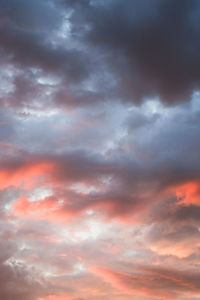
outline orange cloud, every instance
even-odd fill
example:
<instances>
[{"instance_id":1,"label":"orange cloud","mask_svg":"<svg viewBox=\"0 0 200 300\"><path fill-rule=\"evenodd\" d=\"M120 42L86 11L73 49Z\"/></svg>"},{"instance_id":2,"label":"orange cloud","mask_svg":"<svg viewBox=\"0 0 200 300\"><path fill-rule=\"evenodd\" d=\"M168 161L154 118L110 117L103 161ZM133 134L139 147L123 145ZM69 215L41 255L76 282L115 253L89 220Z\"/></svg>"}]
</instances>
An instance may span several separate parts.
<instances>
[{"instance_id":1,"label":"orange cloud","mask_svg":"<svg viewBox=\"0 0 200 300\"><path fill-rule=\"evenodd\" d=\"M199 274L194 273L190 273L186 274L184 272L173 270L169 270L164 268L148 267L140 267L134 266L134 272L126 272L118 271L100 267L93 267L89 269L91 272L100 277L105 281L109 283L115 288L122 290L129 294L134 294L146 296L155 299L159 298L166 299L176 300L180 299L180 295L184 294L191 295L199 295L200 290L197 278L198 278Z\"/></svg>"},{"instance_id":2,"label":"orange cloud","mask_svg":"<svg viewBox=\"0 0 200 300\"><path fill-rule=\"evenodd\" d=\"M30 201L27 197L23 195L17 201L13 203L12 208L14 214L15 214L21 218L44 219L54 223L65 223L70 221L72 217L73 217L79 214L79 212L75 212L65 209L63 209L58 200L55 198L51 196L50 197L46 197L44 200Z\"/></svg>"},{"instance_id":3,"label":"orange cloud","mask_svg":"<svg viewBox=\"0 0 200 300\"><path fill-rule=\"evenodd\" d=\"M31 189L36 186L37 186L43 176L47 176L48 173L52 170L53 166L52 162L47 161L44 161L40 162L25 163L21 165L16 164L4 166L4 167L0 169L0 189L4 189L10 186L13 186L18 187L22 185L23 187L27 189Z\"/></svg>"},{"instance_id":4,"label":"orange cloud","mask_svg":"<svg viewBox=\"0 0 200 300\"><path fill-rule=\"evenodd\" d=\"M200 183L195 181L191 181L183 184L175 188L176 195L178 199L181 199L181 203L184 204L188 205L191 204L200 204Z\"/></svg>"},{"instance_id":5,"label":"orange cloud","mask_svg":"<svg viewBox=\"0 0 200 300\"><path fill-rule=\"evenodd\" d=\"M46 297L42 298L38 298L38 300L72 300L74 299L70 296L66 294L62 293L58 295L50 295Z\"/></svg>"}]
</instances>

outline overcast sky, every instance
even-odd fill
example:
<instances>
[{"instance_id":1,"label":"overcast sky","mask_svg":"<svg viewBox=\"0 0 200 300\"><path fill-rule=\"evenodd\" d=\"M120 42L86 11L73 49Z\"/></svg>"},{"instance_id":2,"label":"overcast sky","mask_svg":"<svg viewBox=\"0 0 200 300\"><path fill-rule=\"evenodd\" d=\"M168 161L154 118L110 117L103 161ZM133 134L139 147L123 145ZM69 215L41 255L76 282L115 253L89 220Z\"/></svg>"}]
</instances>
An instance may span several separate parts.
<instances>
[{"instance_id":1,"label":"overcast sky","mask_svg":"<svg viewBox=\"0 0 200 300\"><path fill-rule=\"evenodd\" d=\"M200 298L200 76L200 0L0 0L0 250L0 299L5 300L195 300Z\"/></svg>"}]
</instances>

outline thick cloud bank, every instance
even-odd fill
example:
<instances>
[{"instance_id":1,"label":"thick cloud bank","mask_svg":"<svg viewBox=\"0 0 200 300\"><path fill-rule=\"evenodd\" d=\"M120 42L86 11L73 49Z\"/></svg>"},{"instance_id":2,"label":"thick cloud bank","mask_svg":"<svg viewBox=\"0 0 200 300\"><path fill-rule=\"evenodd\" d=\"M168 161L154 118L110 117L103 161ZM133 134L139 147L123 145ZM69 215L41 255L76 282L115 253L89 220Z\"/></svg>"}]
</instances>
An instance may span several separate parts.
<instances>
[{"instance_id":1,"label":"thick cloud bank","mask_svg":"<svg viewBox=\"0 0 200 300\"><path fill-rule=\"evenodd\" d=\"M153 300L157 299L194 300L200 297L199 269L200 255L200 131L200 37L200 3L196 0L128 0L124 1L118 0L9 0L0 2L0 148L0 282L0 299L11 300Z\"/></svg>"}]
</instances>

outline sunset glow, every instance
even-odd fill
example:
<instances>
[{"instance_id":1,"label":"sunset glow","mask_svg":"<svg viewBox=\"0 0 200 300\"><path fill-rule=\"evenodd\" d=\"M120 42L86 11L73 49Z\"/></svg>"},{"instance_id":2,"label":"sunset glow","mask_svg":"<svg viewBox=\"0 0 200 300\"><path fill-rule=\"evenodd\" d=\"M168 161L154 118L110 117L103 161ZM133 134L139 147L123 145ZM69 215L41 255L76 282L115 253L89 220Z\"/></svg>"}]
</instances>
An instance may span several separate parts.
<instances>
[{"instance_id":1,"label":"sunset glow","mask_svg":"<svg viewBox=\"0 0 200 300\"><path fill-rule=\"evenodd\" d=\"M0 300L200 300L200 46L200 1L194 0L0 0L0 215Z\"/></svg>"}]
</instances>

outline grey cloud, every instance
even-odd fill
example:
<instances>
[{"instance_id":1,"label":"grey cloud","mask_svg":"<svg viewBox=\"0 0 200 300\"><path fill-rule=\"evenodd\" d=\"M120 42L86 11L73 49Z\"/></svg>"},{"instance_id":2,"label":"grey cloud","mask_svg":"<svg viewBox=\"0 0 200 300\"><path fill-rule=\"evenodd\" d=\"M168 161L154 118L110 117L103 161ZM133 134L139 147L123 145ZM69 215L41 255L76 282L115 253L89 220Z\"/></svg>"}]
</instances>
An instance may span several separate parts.
<instances>
[{"instance_id":1,"label":"grey cloud","mask_svg":"<svg viewBox=\"0 0 200 300\"><path fill-rule=\"evenodd\" d=\"M36 1L31 0L27 2L28 1L22 0L13 0L5 1L7 0L2 0L0 4L0 14L3 18L4 22L10 22L20 27L29 29L34 30L47 30L55 28L59 23L61 19L62 14L61 13L54 4L54 1L49 0L45 1L36 0Z\"/></svg>"},{"instance_id":2,"label":"grey cloud","mask_svg":"<svg viewBox=\"0 0 200 300\"><path fill-rule=\"evenodd\" d=\"M98 45L104 49L110 65L118 80L122 97L124 97L136 103L140 103L143 98L157 96L163 101L168 104L172 104L189 99L194 90L198 89L200 85L199 60L199 51L200 47L199 38L200 27L199 20L199 4L197 0L171 1L154 0L150 1L126 1L126 3L120 1L110 1L104 5L98 4L90 7L85 11L85 22L90 23L91 29L88 33L88 39L94 46ZM81 10L77 12L81 15Z\"/></svg>"}]
</instances>

